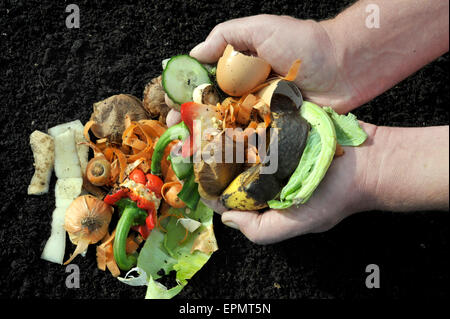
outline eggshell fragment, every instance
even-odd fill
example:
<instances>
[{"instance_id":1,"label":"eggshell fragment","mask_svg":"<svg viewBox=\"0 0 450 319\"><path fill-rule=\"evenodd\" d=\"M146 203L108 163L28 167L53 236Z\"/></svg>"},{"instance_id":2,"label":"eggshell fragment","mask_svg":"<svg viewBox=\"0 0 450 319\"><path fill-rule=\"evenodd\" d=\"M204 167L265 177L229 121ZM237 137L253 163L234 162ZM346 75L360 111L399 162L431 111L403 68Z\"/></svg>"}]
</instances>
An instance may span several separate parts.
<instances>
[{"instance_id":1,"label":"eggshell fragment","mask_svg":"<svg viewBox=\"0 0 450 319\"><path fill-rule=\"evenodd\" d=\"M201 224L199 221L189 218L181 218L177 220L177 224L179 223L186 229L190 232L192 233L193 232L201 226Z\"/></svg>"},{"instance_id":2,"label":"eggshell fragment","mask_svg":"<svg viewBox=\"0 0 450 319\"><path fill-rule=\"evenodd\" d=\"M219 60L217 65L216 78L219 86L226 94L233 96L241 96L249 92L254 88L266 80L271 70L270 64L260 58L246 55L234 50L232 45L228 44L223 55Z\"/></svg>"}]
</instances>

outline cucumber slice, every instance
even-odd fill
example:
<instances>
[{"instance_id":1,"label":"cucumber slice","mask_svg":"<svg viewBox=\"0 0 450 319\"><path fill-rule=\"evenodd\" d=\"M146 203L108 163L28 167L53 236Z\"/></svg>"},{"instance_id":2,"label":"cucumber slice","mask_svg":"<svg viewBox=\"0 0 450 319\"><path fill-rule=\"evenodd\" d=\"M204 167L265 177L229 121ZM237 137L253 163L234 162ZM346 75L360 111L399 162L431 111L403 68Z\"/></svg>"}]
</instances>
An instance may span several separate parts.
<instances>
[{"instance_id":1,"label":"cucumber slice","mask_svg":"<svg viewBox=\"0 0 450 319\"><path fill-rule=\"evenodd\" d=\"M162 84L165 92L167 93L171 100L178 104L188 102L193 100L192 94L195 88L200 85L206 83L211 83L207 69L199 62L195 59L187 55L179 55L171 58L168 62L162 74Z\"/></svg>"}]
</instances>

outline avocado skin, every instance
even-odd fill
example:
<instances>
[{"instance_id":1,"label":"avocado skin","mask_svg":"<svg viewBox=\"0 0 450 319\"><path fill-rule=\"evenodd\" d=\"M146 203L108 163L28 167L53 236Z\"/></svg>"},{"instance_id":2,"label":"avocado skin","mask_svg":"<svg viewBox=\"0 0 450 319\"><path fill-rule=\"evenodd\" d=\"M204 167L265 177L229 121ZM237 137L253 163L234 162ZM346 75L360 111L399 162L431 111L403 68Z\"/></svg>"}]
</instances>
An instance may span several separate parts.
<instances>
[{"instance_id":1,"label":"avocado skin","mask_svg":"<svg viewBox=\"0 0 450 319\"><path fill-rule=\"evenodd\" d=\"M285 96L276 93L272 98L272 115L273 119L270 127L278 129L278 169L273 175L282 183L292 175L298 164L305 148L310 126L308 122L302 117L292 101ZM271 144L275 142L272 136L271 140Z\"/></svg>"}]
</instances>

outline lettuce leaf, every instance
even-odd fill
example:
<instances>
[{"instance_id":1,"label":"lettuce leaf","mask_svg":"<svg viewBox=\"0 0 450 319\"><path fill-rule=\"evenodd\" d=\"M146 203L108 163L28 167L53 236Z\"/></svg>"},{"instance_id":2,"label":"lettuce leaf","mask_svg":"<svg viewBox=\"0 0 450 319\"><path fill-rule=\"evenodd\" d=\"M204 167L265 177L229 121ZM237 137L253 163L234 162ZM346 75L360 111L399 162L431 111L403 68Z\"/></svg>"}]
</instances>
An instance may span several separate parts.
<instances>
[{"instance_id":1,"label":"lettuce leaf","mask_svg":"<svg viewBox=\"0 0 450 319\"><path fill-rule=\"evenodd\" d=\"M333 122L335 129L336 133L337 141L341 146L359 146L367 139L367 135L364 130L360 127L357 119L355 115L349 112L347 115L340 115L333 110L332 108L328 107L324 107L324 109L330 117Z\"/></svg>"},{"instance_id":2,"label":"lettuce leaf","mask_svg":"<svg viewBox=\"0 0 450 319\"><path fill-rule=\"evenodd\" d=\"M295 204L303 204L310 198L324 176L333 158L336 142L343 146L359 146L367 139L367 135L359 125L356 116L350 113L347 115L340 115L329 107L322 108L310 102L305 101L302 106L301 111L301 115L311 124L311 128L303 154L296 169L280 193L279 200L272 200L268 202L269 207L273 209L285 209L290 207Z\"/></svg>"},{"instance_id":3,"label":"lettuce leaf","mask_svg":"<svg viewBox=\"0 0 450 319\"><path fill-rule=\"evenodd\" d=\"M285 200L287 196L291 194L302 186L302 185L306 180L312 170L315 166L321 149L321 139L319 133L313 126L309 133L306 145L298 166L297 167L288 183L282 190L280 196L281 200Z\"/></svg>"},{"instance_id":4,"label":"lettuce leaf","mask_svg":"<svg viewBox=\"0 0 450 319\"><path fill-rule=\"evenodd\" d=\"M147 289L145 298L148 299L170 299L172 298L180 292L184 287L184 285L180 284L170 289L168 289L163 285L153 279L152 276L149 276L148 288Z\"/></svg>"},{"instance_id":5,"label":"lettuce leaf","mask_svg":"<svg viewBox=\"0 0 450 319\"><path fill-rule=\"evenodd\" d=\"M321 148L321 141L320 136L316 128L312 127L309 133L304 151L297 167L288 182L282 190L280 194L280 200L272 200L268 202L269 207L273 209L286 209L293 205L292 194L296 193L300 189L312 170L316 164Z\"/></svg>"},{"instance_id":6,"label":"lettuce leaf","mask_svg":"<svg viewBox=\"0 0 450 319\"><path fill-rule=\"evenodd\" d=\"M212 227L213 211L206 206L200 201L195 210L191 211L184 209L177 209L171 208L169 212L172 214L193 219L201 222L201 226L192 233L188 232L187 238L183 241L186 231L182 224L177 223L177 218L172 216L165 219L162 226L168 232L163 232L157 228L153 229L140 252L137 263L137 267L146 273L148 280L146 298L153 299L160 299L171 298L180 292L197 271L201 269L211 256L212 252L206 253L200 250L193 250L194 244L203 234L208 234L207 240L215 242L214 232L211 232ZM164 275L168 275L172 270L176 271L176 277L177 285L169 290L156 280Z\"/></svg>"}]
</instances>

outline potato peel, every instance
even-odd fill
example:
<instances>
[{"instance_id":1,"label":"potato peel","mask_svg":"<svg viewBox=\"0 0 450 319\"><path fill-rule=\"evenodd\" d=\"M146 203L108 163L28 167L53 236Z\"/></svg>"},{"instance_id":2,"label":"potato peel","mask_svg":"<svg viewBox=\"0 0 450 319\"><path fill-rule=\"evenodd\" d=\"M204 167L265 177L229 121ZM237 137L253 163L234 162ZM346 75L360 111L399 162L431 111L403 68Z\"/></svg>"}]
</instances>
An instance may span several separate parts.
<instances>
[{"instance_id":1,"label":"potato peel","mask_svg":"<svg viewBox=\"0 0 450 319\"><path fill-rule=\"evenodd\" d=\"M28 195L41 195L49 192L49 185L54 165L55 145L53 137L37 130L30 135L30 143L33 154L35 171L28 187Z\"/></svg>"}]
</instances>

